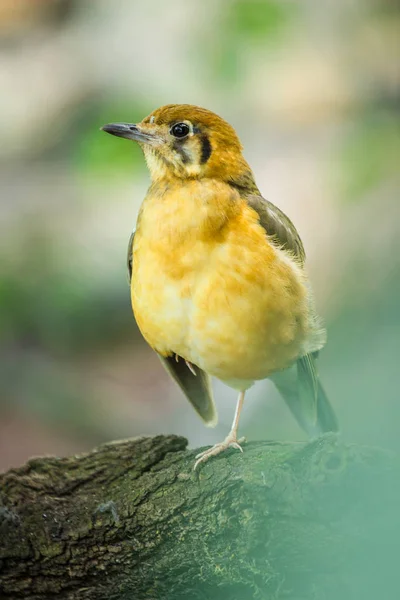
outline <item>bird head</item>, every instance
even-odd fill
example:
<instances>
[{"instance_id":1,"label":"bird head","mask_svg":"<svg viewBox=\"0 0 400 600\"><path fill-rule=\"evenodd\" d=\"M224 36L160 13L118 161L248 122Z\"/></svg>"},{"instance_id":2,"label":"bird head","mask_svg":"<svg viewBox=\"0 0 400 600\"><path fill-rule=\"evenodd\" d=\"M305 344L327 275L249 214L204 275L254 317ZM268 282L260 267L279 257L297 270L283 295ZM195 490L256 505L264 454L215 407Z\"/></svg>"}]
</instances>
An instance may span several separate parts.
<instances>
[{"instance_id":1,"label":"bird head","mask_svg":"<svg viewBox=\"0 0 400 600\"><path fill-rule=\"evenodd\" d=\"M153 181L175 178L186 179L215 178L251 191L257 190L251 170L242 154L242 146L234 128L223 119L209 110L194 105L166 105L154 111L137 124L115 123L104 125L101 129L113 135L136 141L142 148Z\"/></svg>"}]
</instances>

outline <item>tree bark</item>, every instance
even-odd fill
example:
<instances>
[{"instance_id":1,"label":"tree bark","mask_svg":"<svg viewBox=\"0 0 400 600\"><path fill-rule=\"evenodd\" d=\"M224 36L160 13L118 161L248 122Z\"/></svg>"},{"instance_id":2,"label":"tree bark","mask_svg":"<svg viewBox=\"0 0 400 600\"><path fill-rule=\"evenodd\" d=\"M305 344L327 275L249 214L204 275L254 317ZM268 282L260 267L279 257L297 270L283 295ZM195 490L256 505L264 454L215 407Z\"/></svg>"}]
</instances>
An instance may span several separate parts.
<instances>
[{"instance_id":1,"label":"tree bark","mask_svg":"<svg viewBox=\"0 0 400 600\"><path fill-rule=\"evenodd\" d=\"M328 434L309 443L286 444L262 442L245 444L244 454L231 450L193 470L195 452L186 450L186 439L175 436L141 438L104 445L87 454L66 458L37 458L0 476L0 599L151 600L231 599L350 600L379 598L389 600L400 597L397 576L399 552L399 459L386 451L344 444L335 434Z\"/></svg>"}]
</instances>

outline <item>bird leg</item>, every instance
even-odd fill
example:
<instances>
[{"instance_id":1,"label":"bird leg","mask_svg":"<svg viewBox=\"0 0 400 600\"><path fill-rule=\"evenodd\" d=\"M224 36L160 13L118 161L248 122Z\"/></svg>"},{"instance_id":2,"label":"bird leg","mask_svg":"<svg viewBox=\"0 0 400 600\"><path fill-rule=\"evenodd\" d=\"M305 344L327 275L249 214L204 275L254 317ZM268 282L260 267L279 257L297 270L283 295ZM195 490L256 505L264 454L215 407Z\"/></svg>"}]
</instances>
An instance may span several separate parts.
<instances>
[{"instance_id":1,"label":"bird leg","mask_svg":"<svg viewBox=\"0 0 400 600\"><path fill-rule=\"evenodd\" d=\"M202 452L196 455L196 461L194 467L194 471L200 463L205 462L210 458L219 454L225 450L232 447L244 452L239 443L245 442L245 438L237 439L237 432L239 423L240 415L243 405L245 395L245 391L241 391L238 398L233 423L229 433L225 440Z\"/></svg>"}]
</instances>

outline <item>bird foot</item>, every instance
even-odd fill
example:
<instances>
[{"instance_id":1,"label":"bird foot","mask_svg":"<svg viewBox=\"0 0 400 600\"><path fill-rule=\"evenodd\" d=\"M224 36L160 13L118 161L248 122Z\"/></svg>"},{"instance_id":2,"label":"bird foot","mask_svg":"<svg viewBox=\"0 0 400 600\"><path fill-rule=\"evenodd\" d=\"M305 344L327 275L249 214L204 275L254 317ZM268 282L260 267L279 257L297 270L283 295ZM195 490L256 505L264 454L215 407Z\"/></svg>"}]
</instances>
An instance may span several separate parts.
<instances>
[{"instance_id":1,"label":"bird foot","mask_svg":"<svg viewBox=\"0 0 400 600\"><path fill-rule=\"evenodd\" d=\"M244 436L237 441L236 434L231 432L222 442L216 444L210 448L196 455L196 461L193 468L195 470L200 463L205 462L211 458L217 455L231 447L235 448L243 452L243 450L240 444L246 441L245 440Z\"/></svg>"}]
</instances>

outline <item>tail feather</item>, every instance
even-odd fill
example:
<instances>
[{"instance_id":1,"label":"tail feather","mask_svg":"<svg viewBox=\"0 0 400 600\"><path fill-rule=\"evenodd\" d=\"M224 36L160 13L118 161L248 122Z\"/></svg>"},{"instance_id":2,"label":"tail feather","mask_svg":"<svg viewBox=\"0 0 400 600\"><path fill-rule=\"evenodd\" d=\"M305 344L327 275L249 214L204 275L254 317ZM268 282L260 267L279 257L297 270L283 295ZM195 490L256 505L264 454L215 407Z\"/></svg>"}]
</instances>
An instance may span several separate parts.
<instances>
[{"instance_id":1,"label":"tail feather","mask_svg":"<svg viewBox=\"0 0 400 600\"><path fill-rule=\"evenodd\" d=\"M329 401L318 376L316 380L316 411L310 411L310 406L313 406L314 398L305 398L305 392L306 388L299 379L302 377L302 369L299 373L296 364L288 369L273 374L271 378L300 426L310 437L315 437L323 433L331 431L335 432L339 430L338 422L332 406ZM309 385L309 394L313 394L313 386Z\"/></svg>"},{"instance_id":2,"label":"tail feather","mask_svg":"<svg viewBox=\"0 0 400 600\"><path fill-rule=\"evenodd\" d=\"M332 406L320 381L318 381L318 389L317 412L317 424L319 428L320 433L328 432L330 431L335 432L339 431L339 426L337 418Z\"/></svg>"}]
</instances>

